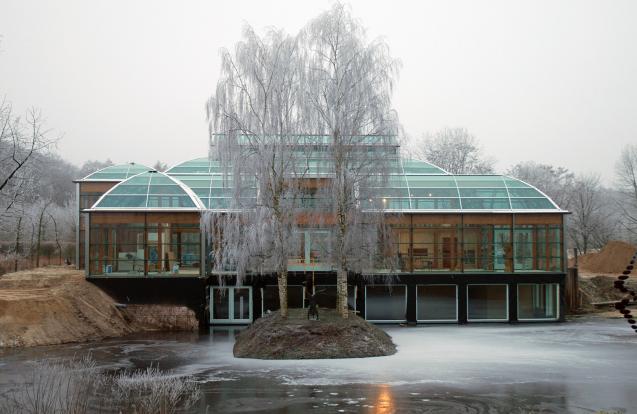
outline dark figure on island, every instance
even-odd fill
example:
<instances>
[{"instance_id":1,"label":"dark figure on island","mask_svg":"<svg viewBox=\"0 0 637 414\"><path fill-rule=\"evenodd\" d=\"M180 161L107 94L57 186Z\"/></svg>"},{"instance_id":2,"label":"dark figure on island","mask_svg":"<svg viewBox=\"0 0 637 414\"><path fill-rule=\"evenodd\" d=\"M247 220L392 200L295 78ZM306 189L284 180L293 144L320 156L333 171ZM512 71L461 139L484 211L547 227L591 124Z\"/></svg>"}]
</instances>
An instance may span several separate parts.
<instances>
[{"instance_id":1,"label":"dark figure on island","mask_svg":"<svg viewBox=\"0 0 637 414\"><path fill-rule=\"evenodd\" d=\"M324 288L323 290L317 291L310 295L309 294L308 301L308 314L307 318L309 321L312 317L315 320L319 320L319 316L317 302L317 295L325 290Z\"/></svg>"}]
</instances>

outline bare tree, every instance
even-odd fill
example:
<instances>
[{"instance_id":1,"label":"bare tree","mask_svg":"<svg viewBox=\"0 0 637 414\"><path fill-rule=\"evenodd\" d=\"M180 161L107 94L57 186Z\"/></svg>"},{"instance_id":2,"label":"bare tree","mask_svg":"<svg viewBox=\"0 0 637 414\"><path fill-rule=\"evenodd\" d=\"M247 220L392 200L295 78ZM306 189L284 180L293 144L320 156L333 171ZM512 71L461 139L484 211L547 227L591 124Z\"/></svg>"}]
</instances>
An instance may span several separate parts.
<instances>
[{"instance_id":1,"label":"bare tree","mask_svg":"<svg viewBox=\"0 0 637 414\"><path fill-rule=\"evenodd\" d=\"M416 150L416 155L420 158L429 162L453 174L490 174L494 173L493 165L495 160L483 155L478 139L464 128L445 128L432 134L426 134Z\"/></svg>"},{"instance_id":2,"label":"bare tree","mask_svg":"<svg viewBox=\"0 0 637 414\"><path fill-rule=\"evenodd\" d=\"M55 140L50 137L50 131L45 129L43 117L39 111L34 109L29 110L24 119L13 115L12 106L3 99L0 103L0 202L5 211L10 210L21 197L30 191L30 186L33 182L33 176L27 171L32 165L35 158L40 154L48 150Z\"/></svg>"},{"instance_id":3,"label":"bare tree","mask_svg":"<svg viewBox=\"0 0 637 414\"><path fill-rule=\"evenodd\" d=\"M91 160L86 161L80 168L77 174L77 178L82 178L94 172L107 167L114 165L114 164L109 158L105 161Z\"/></svg>"},{"instance_id":4,"label":"bare tree","mask_svg":"<svg viewBox=\"0 0 637 414\"><path fill-rule=\"evenodd\" d=\"M570 209L575 181L575 174L571 172L566 168L537 163L533 161L529 161L516 164L507 170L507 174L535 186L556 202L559 207L566 210Z\"/></svg>"},{"instance_id":5,"label":"bare tree","mask_svg":"<svg viewBox=\"0 0 637 414\"><path fill-rule=\"evenodd\" d=\"M347 272L361 272L372 267L374 259L378 256L383 226L383 214L373 214L385 206L376 196L386 180L397 155L396 138L399 128L397 116L391 107L391 97L400 62L390 57L388 44L381 40L367 41L365 29L351 15L347 7L337 2L332 8L314 19L303 29L301 36L304 70L304 98L302 103L306 129L327 136L326 156L331 178L322 198L328 201L332 228L329 246L331 261L337 272L337 310L342 317L347 318Z\"/></svg>"},{"instance_id":6,"label":"bare tree","mask_svg":"<svg viewBox=\"0 0 637 414\"><path fill-rule=\"evenodd\" d=\"M299 66L296 39L272 28L263 36L258 36L251 27L245 26L243 40L237 44L234 51L223 50L221 76L215 93L210 99L207 106L210 129L211 157L223 166L227 186L232 195L227 211L222 213L210 211L201 218L214 247L212 253L214 270L221 271L229 269L237 270L237 284L248 273L257 275L276 273L278 282L281 317L287 317L287 283L288 259L296 227L297 202L307 168L307 158L301 155L306 149L305 137L299 134L300 120L298 105L299 83Z\"/></svg>"},{"instance_id":7,"label":"bare tree","mask_svg":"<svg viewBox=\"0 0 637 414\"><path fill-rule=\"evenodd\" d=\"M618 204L622 212L624 226L632 235L637 235L637 145L632 144L624 147L621 153L620 158L616 165L616 173L618 188L621 193L621 198Z\"/></svg>"},{"instance_id":8,"label":"bare tree","mask_svg":"<svg viewBox=\"0 0 637 414\"><path fill-rule=\"evenodd\" d=\"M582 175L575 178L571 202L572 214L569 218L567 231L572 242L584 255L592 248L600 248L615 235L617 221L613 216L611 206L613 201L608 198L608 193L601 185L599 175Z\"/></svg>"}]
</instances>

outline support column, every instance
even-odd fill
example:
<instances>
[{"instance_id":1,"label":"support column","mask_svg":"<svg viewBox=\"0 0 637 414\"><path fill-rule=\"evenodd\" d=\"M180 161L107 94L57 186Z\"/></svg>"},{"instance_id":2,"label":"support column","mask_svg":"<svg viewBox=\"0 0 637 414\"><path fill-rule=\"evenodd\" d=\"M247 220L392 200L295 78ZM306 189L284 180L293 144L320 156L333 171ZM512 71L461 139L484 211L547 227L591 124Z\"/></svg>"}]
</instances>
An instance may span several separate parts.
<instances>
[{"instance_id":1,"label":"support column","mask_svg":"<svg viewBox=\"0 0 637 414\"><path fill-rule=\"evenodd\" d=\"M458 323L461 324L467 324L467 284L466 280L458 281Z\"/></svg>"}]
</instances>

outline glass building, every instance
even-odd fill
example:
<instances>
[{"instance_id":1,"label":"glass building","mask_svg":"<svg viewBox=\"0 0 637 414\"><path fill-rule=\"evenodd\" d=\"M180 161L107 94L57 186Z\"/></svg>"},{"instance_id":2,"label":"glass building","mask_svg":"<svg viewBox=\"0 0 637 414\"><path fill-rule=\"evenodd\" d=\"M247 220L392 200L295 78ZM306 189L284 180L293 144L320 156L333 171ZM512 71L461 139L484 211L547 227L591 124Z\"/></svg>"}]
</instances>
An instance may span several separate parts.
<instances>
[{"instance_id":1,"label":"glass building","mask_svg":"<svg viewBox=\"0 0 637 414\"><path fill-rule=\"evenodd\" d=\"M565 275L564 211L538 189L522 181L504 175L453 175L427 162L395 158L397 162L380 194L392 233L391 251L384 253L396 258L396 269L379 268L350 278L348 304L362 316L374 322L450 323L561 320L564 316L563 295ZM208 209L226 211L231 204L233 192L218 162L204 157L178 163L163 173L138 164L130 164L108 167L77 181L78 201L77 250L78 267L85 269L88 278L106 283L140 283L138 279L155 280L178 284L195 278L204 285L208 323L215 324L250 322L264 313L278 308L276 276L247 277L243 286L221 285L207 260L208 243L200 227L200 215ZM328 230L308 229L297 232L295 240L298 247L289 258L289 303L293 306L305 306L308 290L321 292L319 306L335 306L335 272L320 254ZM317 153L309 156L310 178L329 179L324 159ZM245 198L256 197L256 191L247 190ZM386 283L388 272L394 276L390 285Z\"/></svg>"}]
</instances>

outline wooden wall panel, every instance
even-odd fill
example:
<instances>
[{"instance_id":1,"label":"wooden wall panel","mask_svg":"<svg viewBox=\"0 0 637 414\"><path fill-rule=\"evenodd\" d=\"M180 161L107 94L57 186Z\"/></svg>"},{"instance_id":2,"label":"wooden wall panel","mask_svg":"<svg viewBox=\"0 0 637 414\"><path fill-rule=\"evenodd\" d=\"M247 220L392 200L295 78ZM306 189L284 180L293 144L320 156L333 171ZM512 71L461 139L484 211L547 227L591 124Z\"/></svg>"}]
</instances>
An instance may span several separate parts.
<instances>
[{"instance_id":1,"label":"wooden wall panel","mask_svg":"<svg viewBox=\"0 0 637 414\"><path fill-rule=\"evenodd\" d=\"M104 193L120 182L81 182L80 185L80 193L100 193L98 192Z\"/></svg>"}]
</instances>

